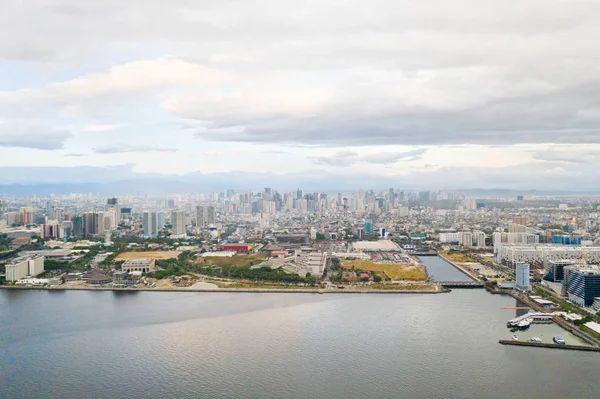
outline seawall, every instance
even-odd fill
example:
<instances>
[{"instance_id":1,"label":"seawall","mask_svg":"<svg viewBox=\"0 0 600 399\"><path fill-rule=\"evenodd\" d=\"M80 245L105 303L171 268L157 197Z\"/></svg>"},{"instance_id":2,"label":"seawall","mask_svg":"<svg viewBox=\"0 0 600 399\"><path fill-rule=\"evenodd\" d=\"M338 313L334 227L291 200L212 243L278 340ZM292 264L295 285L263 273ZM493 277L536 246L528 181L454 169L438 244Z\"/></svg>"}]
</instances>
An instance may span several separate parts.
<instances>
[{"instance_id":1,"label":"seawall","mask_svg":"<svg viewBox=\"0 0 600 399\"><path fill-rule=\"evenodd\" d=\"M104 291L127 292L199 292L222 293L294 293L317 294L438 294L451 292L443 289L434 291L428 290L369 290L347 289L326 290L318 289L272 289L230 288L208 289L177 288L171 289L147 288L124 288L102 287L28 287L6 286L0 286L0 289L13 290L33 290L56 291Z\"/></svg>"}]
</instances>

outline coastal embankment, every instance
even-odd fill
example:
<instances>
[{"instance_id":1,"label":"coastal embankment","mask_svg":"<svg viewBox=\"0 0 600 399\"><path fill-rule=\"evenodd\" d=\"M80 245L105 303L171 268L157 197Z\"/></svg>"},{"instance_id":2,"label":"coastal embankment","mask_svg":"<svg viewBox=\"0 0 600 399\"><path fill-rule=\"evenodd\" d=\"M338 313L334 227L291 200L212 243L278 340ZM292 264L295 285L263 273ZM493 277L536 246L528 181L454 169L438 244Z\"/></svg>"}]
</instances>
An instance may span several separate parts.
<instances>
[{"instance_id":1,"label":"coastal embankment","mask_svg":"<svg viewBox=\"0 0 600 399\"><path fill-rule=\"evenodd\" d=\"M13 290L38 290L53 291L57 292L62 291L105 291L128 292L200 292L223 293L295 293L318 294L437 294L449 292L450 291L440 288L433 290L385 290L363 289L332 289L276 288L229 288L207 289L181 288L128 288L106 287L39 287L17 286L0 286L0 289Z\"/></svg>"},{"instance_id":2,"label":"coastal embankment","mask_svg":"<svg viewBox=\"0 0 600 399\"><path fill-rule=\"evenodd\" d=\"M478 279L474 276L466 269L457 263L451 260L447 257L441 253L438 253L438 256L453 266L458 270L468 277L473 280L478 281Z\"/></svg>"}]
</instances>

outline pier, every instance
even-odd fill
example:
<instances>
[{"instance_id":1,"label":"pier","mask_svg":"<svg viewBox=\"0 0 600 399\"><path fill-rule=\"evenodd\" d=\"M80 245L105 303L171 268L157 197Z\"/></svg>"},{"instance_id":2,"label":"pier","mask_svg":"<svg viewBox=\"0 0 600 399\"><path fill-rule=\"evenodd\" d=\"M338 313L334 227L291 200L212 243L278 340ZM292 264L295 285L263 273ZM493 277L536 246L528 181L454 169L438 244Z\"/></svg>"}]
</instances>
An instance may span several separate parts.
<instances>
[{"instance_id":1,"label":"pier","mask_svg":"<svg viewBox=\"0 0 600 399\"><path fill-rule=\"evenodd\" d=\"M548 348L568 350L573 350L593 352L600 352L600 348L596 347L587 346L571 345L564 344L544 343L539 343L522 341L508 340L500 340L499 343L503 345L523 346Z\"/></svg>"},{"instance_id":2,"label":"pier","mask_svg":"<svg viewBox=\"0 0 600 399\"><path fill-rule=\"evenodd\" d=\"M532 319L532 323L537 324L549 324L553 323L553 316L552 314L537 312L531 312L507 321L507 327L516 327L520 322L528 319Z\"/></svg>"}]
</instances>

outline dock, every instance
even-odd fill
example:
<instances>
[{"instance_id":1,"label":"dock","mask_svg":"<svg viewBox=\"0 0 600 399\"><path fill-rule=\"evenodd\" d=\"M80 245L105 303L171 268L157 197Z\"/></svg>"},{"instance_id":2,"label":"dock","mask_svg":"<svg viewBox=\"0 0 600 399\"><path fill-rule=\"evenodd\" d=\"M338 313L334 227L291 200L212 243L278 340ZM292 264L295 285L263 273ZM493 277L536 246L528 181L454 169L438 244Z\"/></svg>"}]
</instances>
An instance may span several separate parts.
<instances>
[{"instance_id":1,"label":"dock","mask_svg":"<svg viewBox=\"0 0 600 399\"><path fill-rule=\"evenodd\" d=\"M523 346L534 347L550 348L554 349L573 350L593 352L600 352L600 348L598 347L585 346L573 345L562 344L546 343L541 343L521 341L509 340L500 340L499 343L503 345Z\"/></svg>"},{"instance_id":2,"label":"dock","mask_svg":"<svg viewBox=\"0 0 600 399\"><path fill-rule=\"evenodd\" d=\"M532 323L537 324L549 324L553 323L553 315L548 313L536 312L531 312L526 314L525 314L516 318L512 319L507 322L507 327L516 327L520 322L528 319L532 319Z\"/></svg>"}]
</instances>

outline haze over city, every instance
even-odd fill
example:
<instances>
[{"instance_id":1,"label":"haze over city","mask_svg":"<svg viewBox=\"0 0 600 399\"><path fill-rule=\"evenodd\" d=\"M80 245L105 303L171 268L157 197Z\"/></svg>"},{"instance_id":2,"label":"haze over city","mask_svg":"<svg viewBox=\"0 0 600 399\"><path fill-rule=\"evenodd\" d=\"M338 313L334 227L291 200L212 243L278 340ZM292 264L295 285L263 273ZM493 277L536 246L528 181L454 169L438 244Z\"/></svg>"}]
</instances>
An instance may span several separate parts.
<instances>
[{"instance_id":1,"label":"haze over city","mask_svg":"<svg viewBox=\"0 0 600 399\"><path fill-rule=\"evenodd\" d=\"M264 186L351 189L361 186L437 189L490 188L595 191L600 159L600 54L598 50L600 3L579 1L494 1L356 2L201 1L87 2L57 0L3 3L0 56L0 185L35 185L43 183L111 183L126 180L176 181L199 185L203 189L234 187L256 189Z\"/></svg>"}]
</instances>

